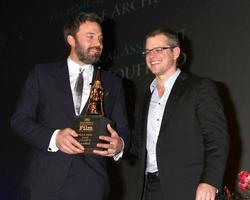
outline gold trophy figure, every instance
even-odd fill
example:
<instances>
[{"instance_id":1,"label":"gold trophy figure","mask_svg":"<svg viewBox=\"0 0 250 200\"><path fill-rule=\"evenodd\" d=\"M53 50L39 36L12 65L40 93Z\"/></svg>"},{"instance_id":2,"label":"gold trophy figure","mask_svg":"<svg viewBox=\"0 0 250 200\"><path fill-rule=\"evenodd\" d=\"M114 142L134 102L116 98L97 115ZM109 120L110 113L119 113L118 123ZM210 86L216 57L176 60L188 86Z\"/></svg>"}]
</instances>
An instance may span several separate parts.
<instances>
[{"instance_id":1,"label":"gold trophy figure","mask_svg":"<svg viewBox=\"0 0 250 200\"><path fill-rule=\"evenodd\" d=\"M100 76L100 69L98 69L94 83L91 88L90 95L89 99L86 113L83 115L77 116L74 122L74 130L78 133L78 137L76 138L80 144L81 143L84 147L84 153L91 154L92 154L94 149L100 150L101 149L96 147L97 143L103 143L103 142L99 140L99 136L102 135L109 135L109 133L107 129L107 125L108 123L112 125L113 124L111 120L107 119L104 115L103 101L104 99L104 89L102 86Z\"/></svg>"},{"instance_id":2,"label":"gold trophy figure","mask_svg":"<svg viewBox=\"0 0 250 200\"><path fill-rule=\"evenodd\" d=\"M104 116L103 106L103 102L104 90L101 84L101 81L99 80L97 80L95 81L90 93L90 99L89 104L87 110L87 114L90 115L97 115Z\"/></svg>"}]
</instances>

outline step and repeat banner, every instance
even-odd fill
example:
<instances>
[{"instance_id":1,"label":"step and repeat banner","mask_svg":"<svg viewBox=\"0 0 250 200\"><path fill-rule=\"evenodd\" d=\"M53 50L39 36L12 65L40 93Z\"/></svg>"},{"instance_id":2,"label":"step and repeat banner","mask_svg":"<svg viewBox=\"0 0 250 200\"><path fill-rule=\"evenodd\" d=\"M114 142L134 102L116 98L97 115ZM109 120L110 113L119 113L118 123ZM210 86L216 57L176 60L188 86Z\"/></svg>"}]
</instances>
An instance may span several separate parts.
<instances>
[{"instance_id":1,"label":"step and repeat banner","mask_svg":"<svg viewBox=\"0 0 250 200\"><path fill-rule=\"evenodd\" d=\"M104 45L104 50L101 61L102 67L115 73L123 78L125 90L129 120L131 127L133 127L134 118L137 112L137 104L141 102L143 93L148 89L153 77L147 69L142 52L144 48L144 37L148 32L160 27L172 28L178 32L182 45L182 52L179 66L182 70L191 72L198 75L212 78L217 84L224 104L229 126L230 141L231 145L225 180L225 185L234 188L237 174L242 169L250 170L250 138L249 134L250 128L249 118L250 110L250 81L249 77L250 73L250 27L249 22L250 4L248 0L237 1L231 0L207 0L203 1L195 0L190 1L186 0L167 1L159 0L70 0L36 1L31 3L27 1L6 1L1 2L0 53L2 95L1 102L1 131L3 139L1 143L2 152L1 159L11 167L8 172L2 165L0 177L5 169L8 176L4 175L4 179L0 178L2 186L13 192L19 180L27 147L13 135L9 127L9 118L13 110L22 85L29 71L35 64L40 63L59 61L67 57L68 53L66 49L62 31L63 20L72 14L83 11L90 12L96 12L103 19ZM110 163L109 173L111 181L111 191L110 200L129 200L133 199L136 186L134 185L136 169L136 160L128 154L123 161L117 164ZM10 145L16 148L9 149Z\"/></svg>"}]
</instances>

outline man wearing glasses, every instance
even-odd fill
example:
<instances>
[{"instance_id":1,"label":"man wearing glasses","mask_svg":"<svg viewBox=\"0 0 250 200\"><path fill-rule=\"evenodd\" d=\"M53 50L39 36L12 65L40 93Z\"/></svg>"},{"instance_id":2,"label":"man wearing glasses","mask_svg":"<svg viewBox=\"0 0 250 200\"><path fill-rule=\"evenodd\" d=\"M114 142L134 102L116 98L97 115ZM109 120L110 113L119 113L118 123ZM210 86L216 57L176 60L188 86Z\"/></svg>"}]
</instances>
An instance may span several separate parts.
<instances>
[{"instance_id":1,"label":"man wearing glasses","mask_svg":"<svg viewBox=\"0 0 250 200\"><path fill-rule=\"evenodd\" d=\"M228 141L227 124L224 113L222 104L215 85L212 80L195 76L181 71L177 66L177 60L180 54L180 47L178 38L176 34L170 30L158 29L146 35L145 52L144 52L146 63L149 69L155 76L146 95L141 114L138 117L139 122L134 134L132 152L138 155L138 191L137 200L215 200L217 192L221 189L228 151Z\"/></svg>"}]
</instances>

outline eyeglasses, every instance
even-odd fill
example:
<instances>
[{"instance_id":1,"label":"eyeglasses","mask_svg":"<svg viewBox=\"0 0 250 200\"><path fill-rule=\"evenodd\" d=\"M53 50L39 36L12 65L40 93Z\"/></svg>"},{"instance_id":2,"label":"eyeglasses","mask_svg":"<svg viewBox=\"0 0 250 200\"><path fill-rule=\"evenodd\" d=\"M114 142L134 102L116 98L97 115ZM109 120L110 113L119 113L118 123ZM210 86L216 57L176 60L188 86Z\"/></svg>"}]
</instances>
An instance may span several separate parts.
<instances>
[{"instance_id":1,"label":"eyeglasses","mask_svg":"<svg viewBox=\"0 0 250 200\"><path fill-rule=\"evenodd\" d=\"M155 48L147 50L143 52L142 53L143 56L147 56L151 54L156 55L157 53L157 55L162 53L164 51L162 50L172 49L176 47L155 47Z\"/></svg>"}]
</instances>

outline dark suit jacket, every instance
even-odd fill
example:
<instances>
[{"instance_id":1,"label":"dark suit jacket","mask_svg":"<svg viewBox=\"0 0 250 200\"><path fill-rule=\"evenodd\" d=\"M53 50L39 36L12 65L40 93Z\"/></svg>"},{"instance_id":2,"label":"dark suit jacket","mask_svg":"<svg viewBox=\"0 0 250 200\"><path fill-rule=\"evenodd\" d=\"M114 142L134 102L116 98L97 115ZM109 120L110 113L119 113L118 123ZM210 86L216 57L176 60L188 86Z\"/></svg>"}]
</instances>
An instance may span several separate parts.
<instances>
[{"instance_id":1,"label":"dark suit jacket","mask_svg":"<svg viewBox=\"0 0 250 200\"><path fill-rule=\"evenodd\" d=\"M217 93L215 85L211 80L190 75L181 72L173 87L166 105L164 113L157 143L156 152L157 161L160 179L164 196L164 200L174 199L175 200L195 200L195 192L198 184L204 182L212 185L217 188L221 188L228 150L228 143L227 124L225 118L221 101ZM134 134L132 152L139 156L138 165L138 173L137 184L139 189L137 199L141 199L141 196L145 179L146 155L146 143L147 115L151 95L149 92L146 96L143 111L139 120L140 122L137 130Z\"/></svg>"},{"instance_id":2,"label":"dark suit jacket","mask_svg":"<svg viewBox=\"0 0 250 200\"><path fill-rule=\"evenodd\" d=\"M15 112L12 117L11 123L13 131L32 146L30 161L24 173L24 187L31 189L37 189L45 191L53 192L59 189L63 183L70 167L71 163L75 156L66 154L60 151L54 153L47 150L53 132L57 129L61 129L71 127L75 114L67 64L65 62L37 65L28 77L22 92ZM125 152L128 146L129 134L126 117L122 83L120 79L109 72L102 71L101 78L105 90L104 107L106 117L112 120L116 123L116 129L125 142ZM86 165L86 169L91 171L86 171L86 178L89 178L89 185L95 185L95 181L100 180L100 175L103 179L101 187L107 192L108 188L108 180L106 172L106 159L102 157L84 155L83 158ZM92 177L87 177L88 174L96 174ZM83 190L88 190L88 187L83 186ZM96 187L100 187L100 183L96 183Z\"/></svg>"}]
</instances>

